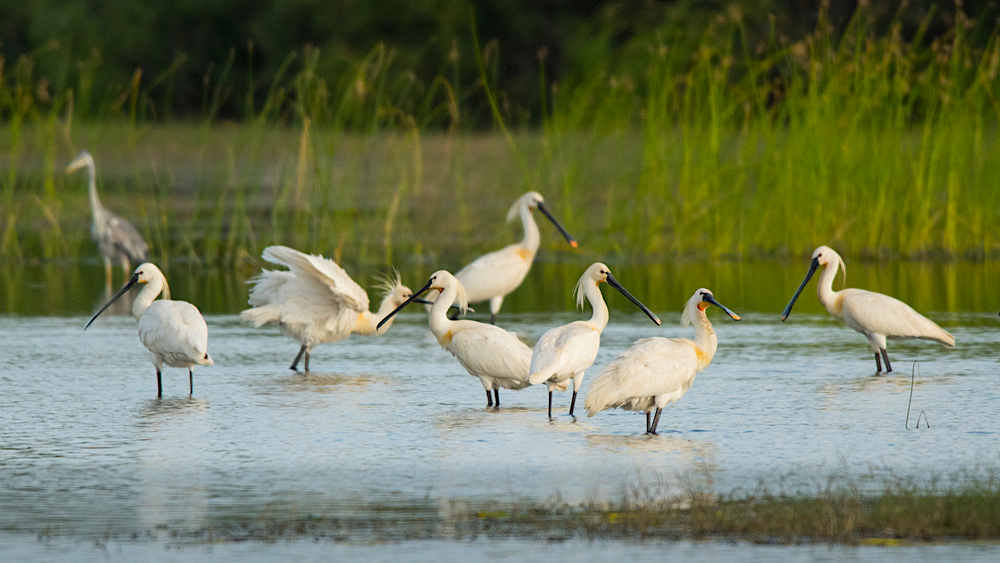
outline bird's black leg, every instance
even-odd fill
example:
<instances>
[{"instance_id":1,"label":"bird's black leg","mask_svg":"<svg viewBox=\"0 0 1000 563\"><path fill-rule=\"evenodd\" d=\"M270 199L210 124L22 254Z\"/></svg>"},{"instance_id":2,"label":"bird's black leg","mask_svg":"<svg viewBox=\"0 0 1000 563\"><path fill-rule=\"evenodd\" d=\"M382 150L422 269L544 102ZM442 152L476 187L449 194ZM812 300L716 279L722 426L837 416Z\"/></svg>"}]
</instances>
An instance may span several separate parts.
<instances>
[{"instance_id":1,"label":"bird's black leg","mask_svg":"<svg viewBox=\"0 0 1000 563\"><path fill-rule=\"evenodd\" d=\"M877 352L874 354L875 356L877 367L877 373L881 373L882 369L880 354Z\"/></svg>"},{"instance_id":2,"label":"bird's black leg","mask_svg":"<svg viewBox=\"0 0 1000 563\"><path fill-rule=\"evenodd\" d=\"M645 414L646 418L646 433L648 434L650 430L651 413L648 410Z\"/></svg>"},{"instance_id":3,"label":"bird's black leg","mask_svg":"<svg viewBox=\"0 0 1000 563\"><path fill-rule=\"evenodd\" d=\"M552 399L553 395L552 391L549 391L548 396L548 417L552 419Z\"/></svg>"},{"instance_id":4,"label":"bird's black leg","mask_svg":"<svg viewBox=\"0 0 1000 563\"><path fill-rule=\"evenodd\" d=\"M310 356L310 352L306 349L304 361L305 372L308 373L310 372L309 366Z\"/></svg>"},{"instance_id":5,"label":"bird's black leg","mask_svg":"<svg viewBox=\"0 0 1000 563\"><path fill-rule=\"evenodd\" d=\"M573 416L575 404L575 401L577 397L577 391L574 390L572 395L571 404L569 411L569 415Z\"/></svg>"},{"instance_id":6,"label":"bird's black leg","mask_svg":"<svg viewBox=\"0 0 1000 563\"><path fill-rule=\"evenodd\" d=\"M306 344L303 344L293 362L294 363L290 366L290 370L297 371L297 366L300 360L306 352L307 346Z\"/></svg>"},{"instance_id":7,"label":"bird's black leg","mask_svg":"<svg viewBox=\"0 0 1000 563\"><path fill-rule=\"evenodd\" d=\"M491 390L486 390L487 400L487 408L492 407L493 405L492 395L490 391Z\"/></svg>"},{"instance_id":8,"label":"bird's black leg","mask_svg":"<svg viewBox=\"0 0 1000 563\"><path fill-rule=\"evenodd\" d=\"M657 433L656 431L662 410L662 408L657 408L655 415L653 419L651 427L648 434L656 435Z\"/></svg>"},{"instance_id":9,"label":"bird's black leg","mask_svg":"<svg viewBox=\"0 0 1000 563\"><path fill-rule=\"evenodd\" d=\"M500 407L499 390L498 388L493 390L494 395L495 399L495 405L498 409Z\"/></svg>"},{"instance_id":10,"label":"bird's black leg","mask_svg":"<svg viewBox=\"0 0 1000 563\"><path fill-rule=\"evenodd\" d=\"M491 324L494 325L495 325L496 315L495 313L491 313Z\"/></svg>"},{"instance_id":11,"label":"bird's black leg","mask_svg":"<svg viewBox=\"0 0 1000 563\"><path fill-rule=\"evenodd\" d=\"M161 371L157 369L157 375L158 397L162 397L162 388Z\"/></svg>"},{"instance_id":12,"label":"bird's black leg","mask_svg":"<svg viewBox=\"0 0 1000 563\"><path fill-rule=\"evenodd\" d=\"M881 351L886 367L886 373L892 372L892 370L890 362L886 351L884 347Z\"/></svg>"},{"instance_id":13,"label":"bird's black leg","mask_svg":"<svg viewBox=\"0 0 1000 563\"><path fill-rule=\"evenodd\" d=\"M189 369L189 385L190 393L193 397L193 374L191 369Z\"/></svg>"}]
</instances>

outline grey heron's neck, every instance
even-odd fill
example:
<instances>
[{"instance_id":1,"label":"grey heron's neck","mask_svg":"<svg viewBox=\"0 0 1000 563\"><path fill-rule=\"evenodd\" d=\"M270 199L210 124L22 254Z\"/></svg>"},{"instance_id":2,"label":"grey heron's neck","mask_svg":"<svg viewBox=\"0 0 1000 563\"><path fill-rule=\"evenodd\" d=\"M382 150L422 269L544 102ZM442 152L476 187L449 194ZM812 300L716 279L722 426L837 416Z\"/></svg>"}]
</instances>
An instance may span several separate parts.
<instances>
[{"instance_id":1,"label":"grey heron's neck","mask_svg":"<svg viewBox=\"0 0 1000 563\"><path fill-rule=\"evenodd\" d=\"M817 282L817 290L820 302L827 310L832 315L838 318L842 317L837 298L840 292L833 290L833 284L838 272L839 264L837 261L830 261L826 265Z\"/></svg>"},{"instance_id":2,"label":"grey heron's neck","mask_svg":"<svg viewBox=\"0 0 1000 563\"><path fill-rule=\"evenodd\" d=\"M96 166L92 161L87 163L89 182L89 197L92 210L92 214L96 217L103 208L98 196L96 184Z\"/></svg>"},{"instance_id":3,"label":"grey heron's neck","mask_svg":"<svg viewBox=\"0 0 1000 563\"><path fill-rule=\"evenodd\" d=\"M536 252L540 244L540 234L539 229L533 217L532 211L526 204L522 204L519 211L524 233L524 237L521 242L522 246L528 249L533 253Z\"/></svg>"},{"instance_id":4,"label":"grey heron's neck","mask_svg":"<svg viewBox=\"0 0 1000 563\"><path fill-rule=\"evenodd\" d=\"M590 322L599 332L603 332L609 321L609 310L604 300L598 283L588 281L584 286L584 294L592 306L593 312Z\"/></svg>"},{"instance_id":5,"label":"grey heron's neck","mask_svg":"<svg viewBox=\"0 0 1000 563\"><path fill-rule=\"evenodd\" d=\"M144 313L157 297L163 290L166 282L161 278L154 278L143 287L133 302L132 311L134 318L138 321Z\"/></svg>"}]
</instances>

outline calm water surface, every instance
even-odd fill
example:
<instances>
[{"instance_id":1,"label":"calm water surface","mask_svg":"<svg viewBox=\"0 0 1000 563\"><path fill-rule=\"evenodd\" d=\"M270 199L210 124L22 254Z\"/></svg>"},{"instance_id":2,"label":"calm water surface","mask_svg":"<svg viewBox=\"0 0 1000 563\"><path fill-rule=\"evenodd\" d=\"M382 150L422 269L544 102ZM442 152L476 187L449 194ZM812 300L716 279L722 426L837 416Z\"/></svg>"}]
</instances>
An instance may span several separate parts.
<instances>
[{"instance_id":1,"label":"calm water surface","mask_svg":"<svg viewBox=\"0 0 1000 563\"><path fill-rule=\"evenodd\" d=\"M83 295L59 309L28 314L8 300L0 325L0 467L0 531L56 530L63 536L195 528L230 518L348 514L394 504L438 513L449 501L613 500L632 487L668 494L695 488L725 492L759 485L814 490L833 474L853 476L877 488L888 477L923 479L998 465L1000 393L995 295L949 293L951 275L972 285L986 283L990 265L913 266L920 274L941 282L929 290L899 265L849 269L848 285L885 290L911 302L955 335L959 345L951 351L931 342L890 342L889 352L898 373L875 377L873 356L863 337L821 313L812 287L785 324L777 316L804 273L806 264L683 266L709 281L688 283L676 269L659 272L673 282L669 290L656 291L657 270L627 270L617 277L665 321L658 329L621 297L605 291L613 310L600 353L584 384L615 356L637 339L653 335L690 337L693 332L678 325L680 305L699 286L711 287L719 300L745 316L739 324L710 309L721 344L714 361L680 402L663 413L660 436L645 437L643 415L613 411L590 418L567 416L569 393L555 396L556 418L547 420L545 387L501 392L502 409L486 409L482 388L430 335L422 312L404 313L384 338L353 338L315 349L308 376L287 370L299 347L273 328L251 329L238 322L241 275L178 276L173 296L196 302L206 313L214 366L195 369L195 396L188 397L186 370L166 369L163 399L155 398L155 374L130 316L103 316L86 333L81 329L104 297L90 270L75 274ZM546 329L589 315L561 307L572 284L551 264L532 274L528 288L547 288L553 297L537 310L514 298L505 308L501 322L531 345ZM55 290L42 268L7 271L2 294L34 301ZM0 552L19 553L42 549L32 534L0 534ZM802 558L850 559L861 551L807 547ZM670 547L715 559L727 546L696 543ZM215 547L232 559L268 552L269 546ZM908 431L905 425L912 361L920 359ZM592 552L590 542L569 542L558 553ZM311 556L309 542L292 542L287 552ZM932 427L913 428L919 412L924 412ZM73 549L74 542L64 539L43 549ZM747 276L755 271L767 282L747 287ZM511 554L525 542L507 542ZM123 552L144 547L125 543ZM753 547L747 557L766 553Z\"/></svg>"}]
</instances>

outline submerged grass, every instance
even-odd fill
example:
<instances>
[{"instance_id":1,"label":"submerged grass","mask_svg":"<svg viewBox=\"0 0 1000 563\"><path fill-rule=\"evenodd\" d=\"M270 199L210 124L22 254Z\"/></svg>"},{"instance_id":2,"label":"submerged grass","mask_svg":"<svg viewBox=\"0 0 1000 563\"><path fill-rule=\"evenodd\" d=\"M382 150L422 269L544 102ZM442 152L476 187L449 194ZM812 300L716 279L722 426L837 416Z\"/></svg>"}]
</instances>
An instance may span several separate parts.
<instances>
[{"instance_id":1,"label":"submerged grass","mask_svg":"<svg viewBox=\"0 0 1000 563\"><path fill-rule=\"evenodd\" d=\"M633 489L617 501L572 505L556 500L545 502L497 502L413 500L393 504L331 507L330 514L290 515L273 507L253 517L245 513L215 517L196 529L169 529L170 538L203 541L270 541L300 539L344 541L396 541L426 539L514 538L551 541L575 539L641 541L666 540L723 540L773 544L830 543L892 545L901 542L931 542L965 540L1000 541L1000 485L993 476L957 481L945 487L938 483L920 485L898 480L875 492L845 478L834 479L815 492L775 493L765 489L721 495L692 491L673 496ZM131 539L157 540L156 530L138 530L126 532Z\"/></svg>"},{"instance_id":2,"label":"submerged grass","mask_svg":"<svg viewBox=\"0 0 1000 563\"><path fill-rule=\"evenodd\" d=\"M162 73L146 83L140 71L98 121L76 121L73 100L91 97L82 63L79 87L53 93L40 89L29 55L2 71L0 83L0 140L6 172L0 180L0 256L10 260L74 259L97 252L89 241L83 176L63 177L61 167L82 147L94 152L106 205L136 223L161 263L176 258L212 264L241 264L268 244L281 243L362 263L389 264L405 257L422 263L475 255L511 239L500 223L507 205L526 190L539 190L589 254L619 261L655 261L686 256L743 258L799 255L826 243L855 256L995 258L1000 255L1000 108L997 73L1000 68L1000 41L994 31L984 48L973 48L965 38L973 24L959 17L953 29L933 41L902 37L899 24L876 35L862 7L844 33L835 36L821 16L816 32L796 43L777 36L752 46L737 11L719 18L699 35L669 26L632 41L614 56L549 88L541 128L509 128L514 110L504 107L502 86L491 83L496 45L481 50L480 75L471 85L440 77L431 84L417 84L384 45L357 61L353 75L326 76L316 50L290 55L261 104L240 123L219 123L215 111L231 77L224 70L206 86L204 118L199 122L158 122L154 95L167 81ZM463 127L472 93L485 94L499 133L479 133ZM549 249L559 248L556 237L545 237Z\"/></svg>"}]
</instances>

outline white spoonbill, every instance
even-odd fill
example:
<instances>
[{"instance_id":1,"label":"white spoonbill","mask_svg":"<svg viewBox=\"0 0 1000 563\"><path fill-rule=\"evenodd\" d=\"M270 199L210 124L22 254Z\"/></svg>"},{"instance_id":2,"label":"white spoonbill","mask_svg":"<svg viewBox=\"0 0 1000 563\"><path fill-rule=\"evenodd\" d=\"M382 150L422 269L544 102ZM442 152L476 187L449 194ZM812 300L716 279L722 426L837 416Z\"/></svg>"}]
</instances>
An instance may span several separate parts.
<instances>
[{"instance_id":1,"label":"white spoonbill","mask_svg":"<svg viewBox=\"0 0 1000 563\"><path fill-rule=\"evenodd\" d=\"M159 268L150 263L143 263L137 267L129 282L91 318L85 328L89 327L99 315L133 286L139 283L146 284L135 298L132 307L132 314L137 321L140 341L151 354L157 377L158 396L162 396L161 374L163 365L189 369L189 391L193 396L193 379L192 368L196 365L214 365L207 352L208 333L206 324L198 309L189 302L170 300L170 291L166 280ZM154 301L161 292L165 295L163 300Z\"/></svg>"},{"instance_id":2,"label":"white spoonbill","mask_svg":"<svg viewBox=\"0 0 1000 563\"><path fill-rule=\"evenodd\" d=\"M618 408L646 413L646 434L655 434L663 408L683 397L693 383L696 375L709 366L717 349L718 340L705 311L709 305L715 305L727 313L733 320L740 321L741 317L716 301L711 291L703 288L697 290L687 303L681 316L681 325L686 326L694 321L695 340L654 337L638 341L612 361L592 382L584 402L589 417L605 409ZM655 408L655 416L650 422L650 413Z\"/></svg>"},{"instance_id":3,"label":"white spoonbill","mask_svg":"<svg viewBox=\"0 0 1000 563\"><path fill-rule=\"evenodd\" d=\"M87 167L89 172L89 196L93 218L91 230L92 237L97 244L105 265L106 285L109 289L112 283L112 263L116 261L120 264L126 277L131 269L131 264L145 262L147 258L147 245L143 238L130 223L104 208L99 199L96 186L96 169L94 159L88 151L84 150L67 166L66 173L71 173L83 167Z\"/></svg>"},{"instance_id":4,"label":"white spoonbill","mask_svg":"<svg viewBox=\"0 0 1000 563\"><path fill-rule=\"evenodd\" d=\"M381 321L379 326L388 322L393 315L427 291L437 290L439 294L429 310L429 327L441 346L455 357L470 374L478 378L486 391L487 407L500 406L499 388L518 390L529 386L529 369L532 353L531 349L517 338L515 334L494 325L468 320L450 320L446 314L449 306L457 302L460 310L465 309L467 302L464 288L457 278L444 269L434 273L423 287Z\"/></svg>"},{"instance_id":5,"label":"white spoonbill","mask_svg":"<svg viewBox=\"0 0 1000 563\"><path fill-rule=\"evenodd\" d=\"M548 389L548 416L552 416L552 389L572 378L573 390L569 414L573 415L577 393L582 383L586 369L591 367L599 351L601 335L609 320L609 311L598 285L605 282L618 290L650 317L658 326L661 322L650 310L624 289L604 263L595 263L586 270L575 288L578 306L582 308L585 297L590 303L594 313L589 321L577 321L547 331L536 344L532 356L530 370L530 383L534 385L546 381Z\"/></svg>"},{"instance_id":6,"label":"white spoonbill","mask_svg":"<svg viewBox=\"0 0 1000 563\"><path fill-rule=\"evenodd\" d=\"M540 232L531 212L536 207L556 226L572 247L577 248L577 243L545 207L543 198L539 193L532 191L521 196L510 209L507 215L507 222L513 221L519 215L523 225L524 237L522 241L484 255L474 260L454 275L465 289L469 304L488 300L490 304L491 323L495 325L495 320L505 296L519 287L529 271L540 244Z\"/></svg>"},{"instance_id":7,"label":"white spoonbill","mask_svg":"<svg viewBox=\"0 0 1000 563\"><path fill-rule=\"evenodd\" d=\"M289 271L264 270L249 282L253 284L248 301L254 307L241 312L242 319L256 327L266 324L278 325L285 335L302 344L290 368L294 371L304 355L305 371L309 372L310 350L316 345L344 340L353 333L369 336L379 336L388 330L389 326L381 327L378 323L388 317L389 312L413 295L409 288L403 285L397 272L395 278L386 279L383 285L384 297L377 312L369 312L369 296L337 263L321 256L309 255L284 246L270 246L263 251L262 258L270 262L288 267Z\"/></svg>"},{"instance_id":8,"label":"white spoonbill","mask_svg":"<svg viewBox=\"0 0 1000 563\"><path fill-rule=\"evenodd\" d=\"M846 267L840 255L827 246L820 246L813 253L810 267L803 281L782 313L782 322L788 317L796 300L820 265L826 266L818 281L818 293L820 302L830 314L865 336L874 352L878 372L883 372L880 358L885 360L886 374L892 370L886 349L886 339L898 340L919 339L936 341L950 348L954 346L954 337L901 301L883 294L851 288L833 292L832 286L839 266L844 269L844 276L846 284Z\"/></svg>"}]
</instances>

